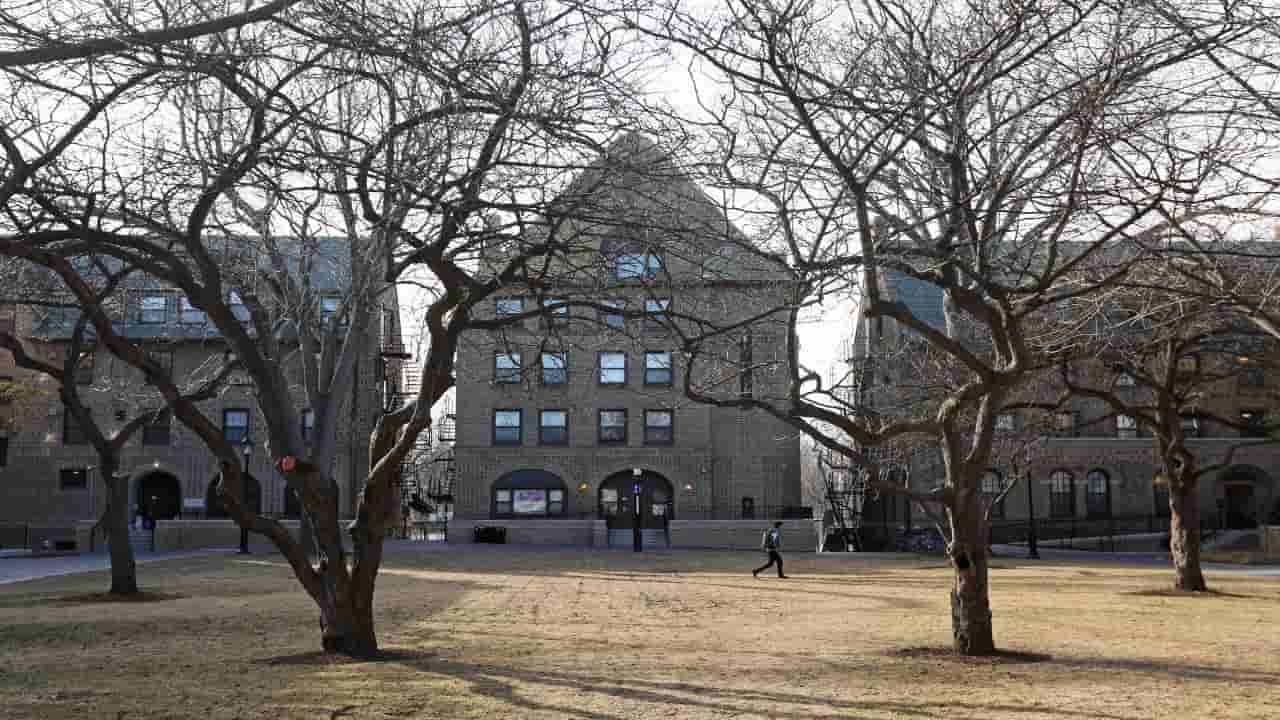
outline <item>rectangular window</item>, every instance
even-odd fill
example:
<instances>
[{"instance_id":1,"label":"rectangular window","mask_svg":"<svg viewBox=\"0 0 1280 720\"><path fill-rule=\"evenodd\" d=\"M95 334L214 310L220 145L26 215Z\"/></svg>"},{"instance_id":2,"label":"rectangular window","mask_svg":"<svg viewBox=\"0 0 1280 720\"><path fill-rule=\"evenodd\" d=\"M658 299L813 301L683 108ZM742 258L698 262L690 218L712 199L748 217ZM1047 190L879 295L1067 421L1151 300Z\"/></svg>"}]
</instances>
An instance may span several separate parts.
<instances>
[{"instance_id":1,"label":"rectangular window","mask_svg":"<svg viewBox=\"0 0 1280 720\"><path fill-rule=\"evenodd\" d=\"M91 350L85 350L81 354L76 365L74 379L75 384L80 385L92 385L94 381L94 371L96 360L95 351Z\"/></svg>"},{"instance_id":2,"label":"rectangular window","mask_svg":"<svg viewBox=\"0 0 1280 720\"><path fill-rule=\"evenodd\" d=\"M156 295L145 295L141 298L140 311L140 322L146 324L160 324L166 322L166 314L167 304L165 295Z\"/></svg>"},{"instance_id":3,"label":"rectangular window","mask_svg":"<svg viewBox=\"0 0 1280 720\"><path fill-rule=\"evenodd\" d=\"M1137 437L1137 423L1134 417L1126 415L1116 415L1117 437L1124 439L1132 439Z\"/></svg>"},{"instance_id":4,"label":"rectangular window","mask_svg":"<svg viewBox=\"0 0 1280 720\"><path fill-rule=\"evenodd\" d=\"M564 490L548 490L548 514L555 515L564 513Z\"/></svg>"},{"instance_id":5,"label":"rectangular window","mask_svg":"<svg viewBox=\"0 0 1280 720\"><path fill-rule=\"evenodd\" d=\"M522 440L522 411L518 409L494 410L493 445L520 445Z\"/></svg>"},{"instance_id":6,"label":"rectangular window","mask_svg":"<svg viewBox=\"0 0 1280 720\"><path fill-rule=\"evenodd\" d=\"M625 301L621 300L612 299L600 301L600 304L611 309L600 311L600 320L603 324L612 329L621 331L625 330L626 324L625 317L620 311L625 310Z\"/></svg>"},{"instance_id":7,"label":"rectangular window","mask_svg":"<svg viewBox=\"0 0 1280 720\"><path fill-rule=\"evenodd\" d=\"M88 473L87 469L81 468L64 468L60 470L59 485L62 491L74 490L86 490L88 487Z\"/></svg>"},{"instance_id":8,"label":"rectangular window","mask_svg":"<svg viewBox=\"0 0 1280 720\"><path fill-rule=\"evenodd\" d=\"M647 351L645 355L645 369L644 384L649 385L672 385L672 354L668 351Z\"/></svg>"},{"instance_id":9,"label":"rectangular window","mask_svg":"<svg viewBox=\"0 0 1280 720\"><path fill-rule=\"evenodd\" d=\"M646 410L644 414L644 444L649 445L669 445L673 443L673 410Z\"/></svg>"},{"instance_id":10,"label":"rectangular window","mask_svg":"<svg viewBox=\"0 0 1280 720\"><path fill-rule=\"evenodd\" d=\"M63 445L84 445L89 443L87 435L82 429L70 411L64 409L63 418Z\"/></svg>"},{"instance_id":11,"label":"rectangular window","mask_svg":"<svg viewBox=\"0 0 1280 720\"><path fill-rule=\"evenodd\" d=\"M183 324L204 324L206 321L206 314L201 310L195 308L187 297L183 296L179 298L179 322Z\"/></svg>"},{"instance_id":12,"label":"rectangular window","mask_svg":"<svg viewBox=\"0 0 1280 720\"><path fill-rule=\"evenodd\" d=\"M308 408L303 410L301 417L301 430L304 443L309 443L311 442L315 424L315 414L313 410Z\"/></svg>"},{"instance_id":13,"label":"rectangular window","mask_svg":"<svg viewBox=\"0 0 1280 720\"><path fill-rule=\"evenodd\" d=\"M548 327L561 327L567 324L569 320L569 307L565 298L545 298L543 301L544 319L545 323Z\"/></svg>"},{"instance_id":14,"label":"rectangular window","mask_svg":"<svg viewBox=\"0 0 1280 720\"><path fill-rule=\"evenodd\" d=\"M1055 471L1051 474L1050 483L1050 516L1054 518L1067 518L1074 517L1075 511L1074 477L1066 471Z\"/></svg>"},{"instance_id":15,"label":"rectangular window","mask_svg":"<svg viewBox=\"0 0 1280 720\"><path fill-rule=\"evenodd\" d=\"M495 490L495 514L500 515L507 515L512 514L512 490Z\"/></svg>"},{"instance_id":16,"label":"rectangular window","mask_svg":"<svg viewBox=\"0 0 1280 720\"><path fill-rule=\"evenodd\" d=\"M670 303L670 299L648 299L645 303L645 332L658 332L663 330L669 319L668 312Z\"/></svg>"},{"instance_id":17,"label":"rectangular window","mask_svg":"<svg viewBox=\"0 0 1280 720\"><path fill-rule=\"evenodd\" d=\"M228 303L231 313L236 320L242 323L248 323L251 319L250 313L237 291L233 290L229 292Z\"/></svg>"},{"instance_id":18,"label":"rectangular window","mask_svg":"<svg viewBox=\"0 0 1280 720\"><path fill-rule=\"evenodd\" d=\"M524 311L524 305L523 298L499 298L495 300L495 316L499 318L510 317L522 314Z\"/></svg>"},{"instance_id":19,"label":"rectangular window","mask_svg":"<svg viewBox=\"0 0 1280 720\"><path fill-rule=\"evenodd\" d=\"M165 377L172 378L173 374L174 358L174 352L171 350L151 350L147 354L150 359L160 367ZM148 377L144 382L149 385L154 384L152 380Z\"/></svg>"},{"instance_id":20,"label":"rectangular window","mask_svg":"<svg viewBox=\"0 0 1280 720\"><path fill-rule=\"evenodd\" d=\"M559 385L567 383L567 354L563 352L543 352L541 358L542 384L547 385Z\"/></svg>"},{"instance_id":21,"label":"rectangular window","mask_svg":"<svg viewBox=\"0 0 1280 720\"><path fill-rule=\"evenodd\" d=\"M999 432L1011 432L1015 430L1015 425L1014 416L1011 414L999 414L995 420L995 430Z\"/></svg>"},{"instance_id":22,"label":"rectangular window","mask_svg":"<svg viewBox=\"0 0 1280 720\"><path fill-rule=\"evenodd\" d=\"M521 369L521 353L517 352L495 353L495 360L494 379L496 383L505 384L520 383L522 374Z\"/></svg>"},{"instance_id":23,"label":"rectangular window","mask_svg":"<svg viewBox=\"0 0 1280 720\"><path fill-rule=\"evenodd\" d=\"M568 412L564 410L541 410L539 421L539 443L543 445L568 445Z\"/></svg>"},{"instance_id":24,"label":"rectangular window","mask_svg":"<svg viewBox=\"0 0 1280 720\"><path fill-rule=\"evenodd\" d=\"M231 445L242 445L246 443L249 437L249 411L245 409L224 409L223 414L223 427L224 437Z\"/></svg>"},{"instance_id":25,"label":"rectangular window","mask_svg":"<svg viewBox=\"0 0 1280 720\"><path fill-rule=\"evenodd\" d=\"M1055 426L1054 425L1055 434L1060 437L1076 437L1076 412L1060 412L1055 414L1054 418Z\"/></svg>"},{"instance_id":26,"label":"rectangular window","mask_svg":"<svg viewBox=\"0 0 1280 720\"><path fill-rule=\"evenodd\" d=\"M598 415L598 438L600 444L625 444L627 440L627 410L599 410Z\"/></svg>"},{"instance_id":27,"label":"rectangular window","mask_svg":"<svg viewBox=\"0 0 1280 720\"><path fill-rule=\"evenodd\" d=\"M512 494L512 513L518 515L545 515L547 511L547 497L548 491L543 489L513 489Z\"/></svg>"},{"instance_id":28,"label":"rectangular window","mask_svg":"<svg viewBox=\"0 0 1280 720\"><path fill-rule=\"evenodd\" d=\"M630 280L634 279L649 280L657 277L662 271L663 263L660 255L653 253L624 253L616 256L614 260L615 276L618 280Z\"/></svg>"},{"instance_id":29,"label":"rectangular window","mask_svg":"<svg viewBox=\"0 0 1280 720\"><path fill-rule=\"evenodd\" d=\"M142 444L148 446L168 446L170 442L170 411L166 409L153 414L143 429L142 438Z\"/></svg>"},{"instance_id":30,"label":"rectangular window","mask_svg":"<svg viewBox=\"0 0 1280 720\"><path fill-rule=\"evenodd\" d=\"M625 353L608 351L599 353L599 384L604 385L625 385L627 372L627 357Z\"/></svg>"}]
</instances>

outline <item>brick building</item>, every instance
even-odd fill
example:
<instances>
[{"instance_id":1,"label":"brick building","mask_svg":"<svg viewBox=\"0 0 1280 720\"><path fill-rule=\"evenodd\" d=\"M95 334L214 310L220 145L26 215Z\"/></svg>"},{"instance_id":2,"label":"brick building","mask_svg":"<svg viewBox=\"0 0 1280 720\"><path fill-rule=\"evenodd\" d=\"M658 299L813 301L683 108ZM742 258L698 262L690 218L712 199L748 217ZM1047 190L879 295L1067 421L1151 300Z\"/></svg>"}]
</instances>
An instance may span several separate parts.
<instances>
[{"instance_id":1,"label":"brick building","mask_svg":"<svg viewBox=\"0 0 1280 720\"><path fill-rule=\"evenodd\" d=\"M105 484L96 471L97 454L63 408L53 379L15 367L10 353L0 352L0 382L7 387L0 413L0 525L28 525L35 536L66 538L74 535L76 525L98 519L105 506ZM215 488L219 470L213 456L192 432L166 414L133 436L121 453L121 471L128 474L131 513L160 521L225 519ZM169 366L180 383L215 371L227 349L217 330L176 291L141 279L124 290L116 318L118 330ZM399 375L399 312L393 288L382 296L381 327L358 362L357 380L343 412L348 421L338 429L339 447L333 472L340 488L342 513L354 513L355 487L367 469L367 437ZM299 510L283 479L272 468L251 382L236 374L217 398L200 404L207 417L221 424L227 437L247 451L250 479L250 500L264 513L296 518ZM142 411L163 406L163 400L138 371L105 351L86 354L74 378L83 399L108 435ZM40 359L61 365L75 319L73 312L18 306L0 308L0 319ZM322 315L337 308L345 291L346 243L322 240L312 272ZM248 313L231 293L232 311L248 323ZM289 341L290 327L287 321L278 324L277 337ZM305 426L311 416L304 410L301 414ZM224 531L218 537L235 538Z\"/></svg>"},{"instance_id":2,"label":"brick building","mask_svg":"<svg viewBox=\"0 0 1280 720\"><path fill-rule=\"evenodd\" d=\"M778 305L786 275L741 251L743 239L702 191L648 140L632 134L615 143L601 160L586 168L561 199L574 213L557 231L572 238L575 256L550 271L555 280L542 294L514 291L500 295L480 316L525 316L503 330L466 335L458 358L455 505L450 537L464 536L474 524L507 526L512 541L576 544L630 544L639 491L640 523L648 542L682 545L757 544L761 519L800 516L799 438L782 423L759 411L709 406L688 401L682 385L686 359L672 327L709 312L718 320L745 318ZM769 323L757 323L753 332L724 341L724 362L699 373L718 373L741 393L781 393L787 376ZM502 248L490 248L489 260L496 268L504 256Z\"/></svg>"}]
</instances>

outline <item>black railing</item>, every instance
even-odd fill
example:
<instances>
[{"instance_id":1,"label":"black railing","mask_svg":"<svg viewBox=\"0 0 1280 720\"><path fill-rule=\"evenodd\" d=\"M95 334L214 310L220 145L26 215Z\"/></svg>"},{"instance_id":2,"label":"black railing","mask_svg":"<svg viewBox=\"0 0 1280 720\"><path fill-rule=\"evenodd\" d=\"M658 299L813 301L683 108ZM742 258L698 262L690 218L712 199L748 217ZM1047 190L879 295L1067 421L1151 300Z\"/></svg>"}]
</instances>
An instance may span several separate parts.
<instances>
[{"instance_id":1,"label":"black railing","mask_svg":"<svg viewBox=\"0 0 1280 720\"><path fill-rule=\"evenodd\" d=\"M1170 517L1166 515L1146 514L1092 518L1036 518L1034 531L1040 547L1103 551L1146 550L1167 550L1169 545ZM1025 544L1031 532L1030 523L1024 519L1012 521L997 521L992 524L990 539L992 544ZM1209 541L1226 526L1217 513L1204 513L1201 518L1200 528L1202 541ZM1144 535L1153 536L1147 541L1140 538Z\"/></svg>"},{"instance_id":2,"label":"black railing","mask_svg":"<svg viewBox=\"0 0 1280 720\"><path fill-rule=\"evenodd\" d=\"M744 513L744 508L738 506L730 507L683 505L677 501L674 508L665 516L677 520L753 520L762 522L780 520L809 520L813 518L812 508L805 506L756 506L750 511ZM503 515L500 519L546 519L550 520L565 519L578 520L607 519L599 510L571 510L551 515L540 514L520 515Z\"/></svg>"}]
</instances>

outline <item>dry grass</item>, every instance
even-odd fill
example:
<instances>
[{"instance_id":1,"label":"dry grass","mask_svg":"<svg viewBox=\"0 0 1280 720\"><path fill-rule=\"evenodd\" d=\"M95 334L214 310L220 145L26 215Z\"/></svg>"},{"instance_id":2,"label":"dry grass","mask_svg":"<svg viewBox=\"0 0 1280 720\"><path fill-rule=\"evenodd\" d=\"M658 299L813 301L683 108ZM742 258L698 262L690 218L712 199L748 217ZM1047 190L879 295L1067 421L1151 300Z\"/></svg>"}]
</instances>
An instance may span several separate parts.
<instances>
[{"instance_id":1,"label":"dry grass","mask_svg":"<svg viewBox=\"0 0 1280 720\"><path fill-rule=\"evenodd\" d=\"M108 582L103 574L64 577L0 587L0 716L7 718L531 718L1018 718L1140 719L1170 717L1259 718L1280 717L1280 582L1209 577L1220 594L1184 597L1157 592L1169 583L1168 572L1000 561L992 579L997 638L1006 653L994 658L961 659L949 654L948 572L935 561L788 556L789 582L749 576L756 554L699 552L648 554L476 547L459 551L391 555L379 585L379 621L386 658L373 664L319 656L315 613L278 558L213 557L142 566L143 584L167 596L136 604L98 602L91 596Z\"/></svg>"}]
</instances>

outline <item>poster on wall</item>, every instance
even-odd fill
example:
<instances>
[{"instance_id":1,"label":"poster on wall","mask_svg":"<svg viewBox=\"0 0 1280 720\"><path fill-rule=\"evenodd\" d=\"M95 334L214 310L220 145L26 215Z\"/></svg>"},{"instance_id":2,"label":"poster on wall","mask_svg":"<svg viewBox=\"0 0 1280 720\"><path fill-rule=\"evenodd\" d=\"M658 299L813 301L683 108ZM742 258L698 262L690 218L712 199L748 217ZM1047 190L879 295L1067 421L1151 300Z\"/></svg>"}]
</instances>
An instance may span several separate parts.
<instances>
[{"instance_id":1,"label":"poster on wall","mask_svg":"<svg viewBox=\"0 0 1280 720\"><path fill-rule=\"evenodd\" d=\"M513 512L517 514L546 514L546 490L514 490L513 495Z\"/></svg>"}]
</instances>

